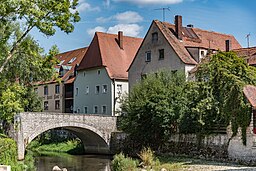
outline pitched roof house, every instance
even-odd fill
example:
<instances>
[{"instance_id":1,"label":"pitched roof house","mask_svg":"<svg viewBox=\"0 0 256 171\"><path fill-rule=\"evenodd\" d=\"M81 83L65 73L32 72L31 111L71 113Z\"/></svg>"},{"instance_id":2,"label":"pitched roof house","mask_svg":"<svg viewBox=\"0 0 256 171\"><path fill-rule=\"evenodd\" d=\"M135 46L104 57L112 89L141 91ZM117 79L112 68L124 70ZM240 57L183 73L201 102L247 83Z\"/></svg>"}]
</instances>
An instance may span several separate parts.
<instances>
[{"instance_id":1,"label":"pitched roof house","mask_svg":"<svg viewBox=\"0 0 256 171\"><path fill-rule=\"evenodd\" d=\"M179 70L183 70L186 74L200 62L202 58L206 56L209 51L214 53L218 50L227 51L234 49L242 48L238 42L234 37L235 36L209 31L203 30L198 28L194 28L193 25L187 25L187 27L182 27L182 16L177 15L175 18L175 24L153 20L153 21L133 61L128 70L129 76L129 86L131 87L137 82L141 80L141 77L149 73L156 72L161 69Z\"/></svg>"},{"instance_id":2,"label":"pitched roof house","mask_svg":"<svg viewBox=\"0 0 256 171\"><path fill-rule=\"evenodd\" d=\"M84 58L83 59L78 69L77 79L75 81L75 94L74 98L75 112L80 113L88 113L103 114L114 115L119 106L119 98L123 93L128 92L128 75L127 70L137 51L143 39L133 37L123 36L123 32L118 32L119 35L96 32Z\"/></svg>"},{"instance_id":3,"label":"pitched roof house","mask_svg":"<svg viewBox=\"0 0 256 171\"><path fill-rule=\"evenodd\" d=\"M248 64L252 66L256 66L256 47L250 47L248 48L244 48L234 49L233 51L237 53L237 55L245 58Z\"/></svg>"},{"instance_id":4,"label":"pitched roof house","mask_svg":"<svg viewBox=\"0 0 256 171\"><path fill-rule=\"evenodd\" d=\"M57 80L53 80L48 82L42 82L38 84L37 90L38 94L43 100L44 111L55 112L61 112L72 113L73 103L73 85L76 75L76 70L78 66L83 58L87 50L87 47L83 48L82 48L62 53L58 54L55 56L60 62L59 64L54 67L56 71L58 74L60 80L60 84Z\"/></svg>"}]
</instances>

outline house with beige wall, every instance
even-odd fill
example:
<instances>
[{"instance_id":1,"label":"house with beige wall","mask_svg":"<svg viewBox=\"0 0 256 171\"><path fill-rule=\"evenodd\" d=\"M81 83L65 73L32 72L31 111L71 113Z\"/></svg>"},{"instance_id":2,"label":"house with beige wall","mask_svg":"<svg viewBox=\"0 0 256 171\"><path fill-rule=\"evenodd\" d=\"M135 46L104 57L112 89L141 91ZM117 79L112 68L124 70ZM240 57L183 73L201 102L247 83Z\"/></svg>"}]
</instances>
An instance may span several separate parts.
<instances>
[{"instance_id":1,"label":"house with beige wall","mask_svg":"<svg viewBox=\"0 0 256 171\"><path fill-rule=\"evenodd\" d=\"M74 83L74 113L93 114L99 114L115 116L116 115L120 105L120 98L123 94L128 93L128 74L127 70L137 51L143 39L125 36L124 37L123 32L119 31L118 35L98 32L96 32L90 45L89 46L86 54L77 70L77 75L76 79Z\"/></svg>"},{"instance_id":2,"label":"house with beige wall","mask_svg":"<svg viewBox=\"0 0 256 171\"><path fill-rule=\"evenodd\" d=\"M38 83L35 89L38 93L39 96L42 100L42 104L44 112L45 111L53 112L68 113L73 113L73 96L74 82L76 75L76 70L85 54L87 50L87 48L82 48L74 50L58 54L56 57L59 61L59 64L54 67L58 75L59 79L57 80L52 80L48 82L44 82Z\"/></svg>"},{"instance_id":3,"label":"house with beige wall","mask_svg":"<svg viewBox=\"0 0 256 171\"><path fill-rule=\"evenodd\" d=\"M135 84L141 80L141 78L147 74L156 72L163 69L167 69L173 71L180 70L184 71L187 76L189 75L189 71L191 71L209 52L214 53L218 50L225 51L241 48L241 47L237 40L231 35L224 34L211 31L208 31L197 28L190 24L185 27L182 24L182 16L177 15L173 24L166 22L162 22L154 19L139 49L128 70L129 86L130 88Z\"/></svg>"}]
</instances>

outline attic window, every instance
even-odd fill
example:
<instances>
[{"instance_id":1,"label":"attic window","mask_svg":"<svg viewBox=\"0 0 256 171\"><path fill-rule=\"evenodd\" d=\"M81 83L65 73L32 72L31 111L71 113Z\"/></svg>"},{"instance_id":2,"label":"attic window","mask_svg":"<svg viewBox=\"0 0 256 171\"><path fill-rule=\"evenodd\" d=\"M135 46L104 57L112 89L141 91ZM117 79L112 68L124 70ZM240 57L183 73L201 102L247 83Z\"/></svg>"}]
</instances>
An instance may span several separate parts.
<instances>
[{"instance_id":1,"label":"attic window","mask_svg":"<svg viewBox=\"0 0 256 171\"><path fill-rule=\"evenodd\" d=\"M74 57L67 63L69 64L73 63L76 59L76 57Z\"/></svg>"},{"instance_id":2,"label":"attic window","mask_svg":"<svg viewBox=\"0 0 256 171\"><path fill-rule=\"evenodd\" d=\"M152 34L152 43L156 43L158 40L158 34L159 33L155 32L153 33Z\"/></svg>"},{"instance_id":3,"label":"attic window","mask_svg":"<svg viewBox=\"0 0 256 171\"><path fill-rule=\"evenodd\" d=\"M65 60L64 60L60 61L61 62L57 65L62 65L63 64Z\"/></svg>"}]
</instances>

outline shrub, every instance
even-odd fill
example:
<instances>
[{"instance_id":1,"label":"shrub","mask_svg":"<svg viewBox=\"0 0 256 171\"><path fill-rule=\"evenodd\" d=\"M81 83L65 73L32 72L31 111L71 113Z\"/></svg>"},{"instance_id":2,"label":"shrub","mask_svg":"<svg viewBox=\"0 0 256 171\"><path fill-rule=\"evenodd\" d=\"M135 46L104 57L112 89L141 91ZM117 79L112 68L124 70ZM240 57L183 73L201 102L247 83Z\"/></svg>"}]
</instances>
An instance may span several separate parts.
<instances>
[{"instance_id":1,"label":"shrub","mask_svg":"<svg viewBox=\"0 0 256 171\"><path fill-rule=\"evenodd\" d=\"M112 161L112 167L113 171L135 171L137 170L138 162L137 160L134 160L129 157L124 157L126 156L122 153L115 155L113 160Z\"/></svg>"},{"instance_id":2,"label":"shrub","mask_svg":"<svg viewBox=\"0 0 256 171\"><path fill-rule=\"evenodd\" d=\"M150 147L146 148L144 147L140 152L138 155L142 161L142 164L147 167L149 166L153 166L155 165L154 158L155 160L154 153L151 149Z\"/></svg>"}]
</instances>

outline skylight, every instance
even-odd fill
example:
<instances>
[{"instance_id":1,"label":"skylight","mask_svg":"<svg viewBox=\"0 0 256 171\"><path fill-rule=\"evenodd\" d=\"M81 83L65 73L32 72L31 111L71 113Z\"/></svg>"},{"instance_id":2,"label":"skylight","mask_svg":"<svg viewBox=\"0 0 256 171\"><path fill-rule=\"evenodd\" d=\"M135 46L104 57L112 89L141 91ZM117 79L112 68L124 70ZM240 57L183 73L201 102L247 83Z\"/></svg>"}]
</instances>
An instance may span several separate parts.
<instances>
[{"instance_id":1,"label":"skylight","mask_svg":"<svg viewBox=\"0 0 256 171\"><path fill-rule=\"evenodd\" d=\"M76 59L76 57L74 57L67 63L69 64L73 63Z\"/></svg>"}]
</instances>

